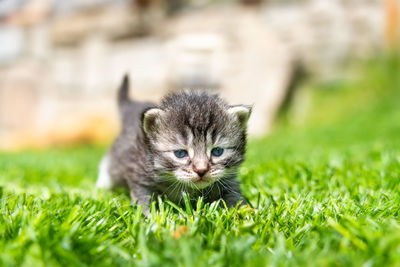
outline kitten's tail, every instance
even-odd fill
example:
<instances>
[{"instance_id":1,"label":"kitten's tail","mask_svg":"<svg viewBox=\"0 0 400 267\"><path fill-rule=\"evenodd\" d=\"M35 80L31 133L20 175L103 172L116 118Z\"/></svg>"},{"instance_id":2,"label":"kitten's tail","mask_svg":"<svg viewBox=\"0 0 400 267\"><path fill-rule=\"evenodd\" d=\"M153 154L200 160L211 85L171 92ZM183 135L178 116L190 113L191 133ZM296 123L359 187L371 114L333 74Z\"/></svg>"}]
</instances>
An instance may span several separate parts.
<instances>
[{"instance_id":1,"label":"kitten's tail","mask_svg":"<svg viewBox=\"0 0 400 267\"><path fill-rule=\"evenodd\" d=\"M123 78L123 80L118 91L118 104L120 108L125 104L130 102L129 95L129 86L130 88L129 75L127 74L125 74Z\"/></svg>"}]
</instances>

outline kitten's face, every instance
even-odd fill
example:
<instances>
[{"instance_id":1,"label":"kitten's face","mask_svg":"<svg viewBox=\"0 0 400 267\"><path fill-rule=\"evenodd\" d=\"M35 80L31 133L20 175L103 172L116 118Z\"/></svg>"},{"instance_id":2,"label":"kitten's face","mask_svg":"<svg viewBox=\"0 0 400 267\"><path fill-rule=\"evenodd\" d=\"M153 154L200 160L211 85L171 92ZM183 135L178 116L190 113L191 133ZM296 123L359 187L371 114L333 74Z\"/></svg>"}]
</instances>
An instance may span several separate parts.
<instances>
[{"instance_id":1,"label":"kitten's face","mask_svg":"<svg viewBox=\"0 0 400 267\"><path fill-rule=\"evenodd\" d=\"M154 160L154 164L157 169L172 175L176 180L200 189L205 188L217 180L227 175L235 169L234 167L243 160L243 152L236 150L241 141L237 139L235 135L230 135L223 129L213 140L211 132L207 132L204 136L194 136L190 128L182 125L184 134L173 129L166 129L156 137L158 139L152 139L152 145L155 151Z\"/></svg>"},{"instance_id":2,"label":"kitten's face","mask_svg":"<svg viewBox=\"0 0 400 267\"><path fill-rule=\"evenodd\" d=\"M168 177L197 189L202 189L222 178L234 174L238 166L243 160L245 149L245 126L251 110L247 107L239 106L233 107L223 106L217 101L218 106L214 107L214 111L203 112L191 102L188 107L177 109L162 109L156 108L148 110L144 115L143 122L143 128L153 152L154 168L160 174L165 174L164 177Z\"/></svg>"}]
</instances>

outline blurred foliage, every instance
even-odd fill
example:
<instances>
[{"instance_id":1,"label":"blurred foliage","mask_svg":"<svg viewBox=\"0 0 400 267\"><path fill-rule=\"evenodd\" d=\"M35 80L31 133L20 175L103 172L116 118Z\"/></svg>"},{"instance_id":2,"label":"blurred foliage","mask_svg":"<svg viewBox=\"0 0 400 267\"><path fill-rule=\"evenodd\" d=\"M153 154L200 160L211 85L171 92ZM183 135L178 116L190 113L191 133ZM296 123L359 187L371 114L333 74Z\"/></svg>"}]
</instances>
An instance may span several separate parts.
<instances>
[{"instance_id":1,"label":"blurred foliage","mask_svg":"<svg viewBox=\"0 0 400 267\"><path fill-rule=\"evenodd\" d=\"M368 118L374 114L381 116L385 111L379 109L389 108L388 114L393 110L396 112L396 100L400 95L400 54L396 53L388 55L381 55L372 59L361 61L353 62L340 79L325 81L317 81L304 78L297 89L289 107L283 111L277 121L276 126L278 132L285 129L292 130L296 129L297 124L300 128L325 125L331 125L345 120L350 117L358 120L362 118ZM296 115L297 109L302 109L306 110L305 115L299 119ZM306 103L300 103L298 108L296 105L296 98L307 98ZM333 127L340 128L335 125Z\"/></svg>"},{"instance_id":2,"label":"blurred foliage","mask_svg":"<svg viewBox=\"0 0 400 267\"><path fill-rule=\"evenodd\" d=\"M353 63L353 66L348 76L347 80L343 80L330 83L317 84L314 88L313 95L313 107L310 111L310 122L316 121L318 122L330 120L337 118L347 117L350 113L368 110L371 106L392 105L395 97L400 95L400 54L394 54L392 55L383 55L379 57L365 61ZM375 113L379 114L379 110Z\"/></svg>"}]
</instances>

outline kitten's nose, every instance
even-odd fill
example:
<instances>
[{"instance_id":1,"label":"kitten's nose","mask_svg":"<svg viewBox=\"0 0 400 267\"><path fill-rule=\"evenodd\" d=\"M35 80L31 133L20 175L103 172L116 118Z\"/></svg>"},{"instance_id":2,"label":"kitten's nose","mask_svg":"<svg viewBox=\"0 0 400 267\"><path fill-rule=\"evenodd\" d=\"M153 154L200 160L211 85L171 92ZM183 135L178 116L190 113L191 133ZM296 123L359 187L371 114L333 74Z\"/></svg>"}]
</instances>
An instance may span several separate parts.
<instances>
[{"instance_id":1,"label":"kitten's nose","mask_svg":"<svg viewBox=\"0 0 400 267\"><path fill-rule=\"evenodd\" d=\"M198 177L203 177L208 171L209 169L208 167L208 163L207 162L195 164L193 167L193 171L197 173L200 176Z\"/></svg>"},{"instance_id":2,"label":"kitten's nose","mask_svg":"<svg viewBox=\"0 0 400 267\"><path fill-rule=\"evenodd\" d=\"M198 177L202 177L207 173L208 169L209 168L204 168L206 169L197 169L193 170L200 176Z\"/></svg>"}]
</instances>

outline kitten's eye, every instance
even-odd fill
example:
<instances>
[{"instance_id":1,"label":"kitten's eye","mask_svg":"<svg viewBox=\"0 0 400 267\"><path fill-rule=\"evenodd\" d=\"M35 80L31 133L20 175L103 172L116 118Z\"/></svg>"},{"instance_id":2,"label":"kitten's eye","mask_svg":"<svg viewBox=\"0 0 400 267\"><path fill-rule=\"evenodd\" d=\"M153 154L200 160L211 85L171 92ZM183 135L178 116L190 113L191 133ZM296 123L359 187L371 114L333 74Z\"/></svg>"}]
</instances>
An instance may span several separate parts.
<instances>
[{"instance_id":1,"label":"kitten's eye","mask_svg":"<svg viewBox=\"0 0 400 267\"><path fill-rule=\"evenodd\" d=\"M178 158L183 158L187 156L188 154L189 153L185 150L181 149L180 150L176 150L174 151L174 155Z\"/></svg>"},{"instance_id":2,"label":"kitten's eye","mask_svg":"<svg viewBox=\"0 0 400 267\"><path fill-rule=\"evenodd\" d=\"M224 149L220 147L216 147L211 150L211 154L216 157L218 157L222 155L224 151Z\"/></svg>"}]
</instances>

